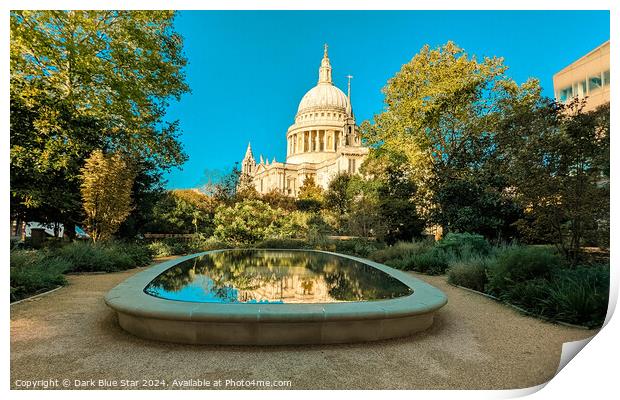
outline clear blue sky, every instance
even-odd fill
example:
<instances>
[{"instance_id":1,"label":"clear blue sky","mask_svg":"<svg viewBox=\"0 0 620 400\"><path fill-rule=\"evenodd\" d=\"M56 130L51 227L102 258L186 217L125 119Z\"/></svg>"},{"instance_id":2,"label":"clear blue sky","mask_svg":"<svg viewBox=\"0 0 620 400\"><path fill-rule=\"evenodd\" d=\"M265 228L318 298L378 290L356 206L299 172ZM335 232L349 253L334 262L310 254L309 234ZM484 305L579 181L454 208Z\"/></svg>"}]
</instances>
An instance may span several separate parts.
<instances>
[{"instance_id":1,"label":"clear blue sky","mask_svg":"<svg viewBox=\"0 0 620 400\"><path fill-rule=\"evenodd\" d=\"M371 118L383 108L381 89L389 79L426 44L436 47L451 39L472 55L504 57L510 76L520 83L531 77L539 78L547 96L552 96L552 75L609 38L609 11L267 11L181 11L176 18L177 31L184 37L184 46L189 62L186 73L192 92L170 106L167 119L180 119L182 132L181 139L189 159L181 169L175 169L166 175L168 188L192 188L205 182L205 176L228 169L243 157L248 141L252 142L255 158L260 155L284 161L286 152L285 132L292 122L302 95L316 84L324 42L328 43L335 84L346 92L346 74L352 74L352 104L358 123Z\"/></svg>"}]
</instances>

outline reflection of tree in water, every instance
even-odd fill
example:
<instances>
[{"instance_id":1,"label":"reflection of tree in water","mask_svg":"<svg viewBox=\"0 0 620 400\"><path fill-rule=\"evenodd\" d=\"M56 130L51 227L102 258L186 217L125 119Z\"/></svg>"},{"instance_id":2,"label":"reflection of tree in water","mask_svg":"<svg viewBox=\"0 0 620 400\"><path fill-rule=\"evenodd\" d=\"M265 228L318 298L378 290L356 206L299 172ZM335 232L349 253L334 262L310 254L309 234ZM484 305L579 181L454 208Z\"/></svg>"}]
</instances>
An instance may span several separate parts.
<instances>
[{"instance_id":1,"label":"reflection of tree in water","mask_svg":"<svg viewBox=\"0 0 620 400\"><path fill-rule=\"evenodd\" d=\"M160 288L169 292L176 292L194 280L195 276L195 271L198 260L194 259L182 263L165 271L153 280L146 288L147 292L152 288Z\"/></svg>"},{"instance_id":2,"label":"reflection of tree in water","mask_svg":"<svg viewBox=\"0 0 620 400\"><path fill-rule=\"evenodd\" d=\"M315 282L321 280L326 283L329 296L337 301L349 301L391 298L409 294L409 288L397 280L377 269L355 261L325 254L299 251L239 250L213 253L186 261L164 272L149 284L146 290L153 294L158 287L169 292L177 292L192 282L200 275L207 277L211 287L203 288L225 302L236 302L238 291L251 291L278 283L294 276L298 277L305 296L313 293Z\"/></svg>"},{"instance_id":3,"label":"reflection of tree in water","mask_svg":"<svg viewBox=\"0 0 620 400\"><path fill-rule=\"evenodd\" d=\"M412 291L401 282L385 273L371 266L349 259L319 253L314 257L310 258L311 262L306 267L321 274L327 284L330 296L339 301L356 301L374 299L385 299L403 296L408 294Z\"/></svg>"}]
</instances>

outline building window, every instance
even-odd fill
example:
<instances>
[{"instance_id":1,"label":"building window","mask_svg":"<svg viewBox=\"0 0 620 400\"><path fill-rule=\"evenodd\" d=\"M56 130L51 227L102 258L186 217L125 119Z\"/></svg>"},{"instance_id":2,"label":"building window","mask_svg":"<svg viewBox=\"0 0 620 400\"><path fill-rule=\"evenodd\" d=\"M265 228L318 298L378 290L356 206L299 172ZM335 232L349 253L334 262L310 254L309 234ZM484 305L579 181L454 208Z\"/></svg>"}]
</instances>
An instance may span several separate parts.
<instances>
[{"instance_id":1,"label":"building window","mask_svg":"<svg viewBox=\"0 0 620 400\"><path fill-rule=\"evenodd\" d=\"M608 70L603 72L603 86L609 86L610 84L610 70Z\"/></svg>"},{"instance_id":2,"label":"building window","mask_svg":"<svg viewBox=\"0 0 620 400\"><path fill-rule=\"evenodd\" d=\"M585 80L583 80L577 84L577 95L581 97L585 97L587 94L587 84Z\"/></svg>"},{"instance_id":3,"label":"building window","mask_svg":"<svg viewBox=\"0 0 620 400\"><path fill-rule=\"evenodd\" d=\"M355 159L349 159L348 162L348 171L350 174L354 174L356 172L355 169Z\"/></svg>"},{"instance_id":4,"label":"building window","mask_svg":"<svg viewBox=\"0 0 620 400\"><path fill-rule=\"evenodd\" d=\"M571 99L573 95L573 93L572 86L561 90L560 89L559 96L560 101L565 102Z\"/></svg>"},{"instance_id":5,"label":"building window","mask_svg":"<svg viewBox=\"0 0 620 400\"><path fill-rule=\"evenodd\" d=\"M599 88L602 86L602 82L601 77L600 75L596 76L589 77L588 83L589 85L589 90L590 92Z\"/></svg>"}]
</instances>

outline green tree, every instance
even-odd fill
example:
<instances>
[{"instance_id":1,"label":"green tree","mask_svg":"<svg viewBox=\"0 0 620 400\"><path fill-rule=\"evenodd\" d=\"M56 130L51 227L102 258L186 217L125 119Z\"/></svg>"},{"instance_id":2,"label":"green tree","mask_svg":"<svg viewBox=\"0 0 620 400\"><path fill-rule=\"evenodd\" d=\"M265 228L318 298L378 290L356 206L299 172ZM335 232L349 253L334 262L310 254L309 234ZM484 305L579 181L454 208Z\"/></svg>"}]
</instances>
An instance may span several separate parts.
<instances>
[{"instance_id":1,"label":"green tree","mask_svg":"<svg viewBox=\"0 0 620 400\"><path fill-rule=\"evenodd\" d=\"M376 199L376 203L378 218L375 235L381 240L391 245L399 241L407 241L421 237L425 224L419 214L416 202L417 186L413 179L412 167L406 162L406 158L402 155L398 156L393 153L387 158L380 155L383 150L372 151L370 156L362 166L361 172L372 177L372 191Z\"/></svg>"},{"instance_id":2,"label":"green tree","mask_svg":"<svg viewBox=\"0 0 620 400\"><path fill-rule=\"evenodd\" d=\"M146 229L152 233L169 233L173 234L196 233L203 233L209 235L213 232L213 220L217 203L215 199L196 190L173 190L165 193L159 201L154 205L151 221L147 224Z\"/></svg>"},{"instance_id":3,"label":"green tree","mask_svg":"<svg viewBox=\"0 0 620 400\"><path fill-rule=\"evenodd\" d=\"M249 244L257 242L277 233L276 226L279 222L280 213L276 210L272 209L269 205L259 200L244 200L231 206L223 204L217 207L214 219L215 227L214 236L220 240L238 244Z\"/></svg>"},{"instance_id":4,"label":"green tree","mask_svg":"<svg viewBox=\"0 0 620 400\"><path fill-rule=\"evenodd\" d=\"M327 208L335 210L338 213L343 216L347 214L349 210L351 201L351 194L349 190L349 185L353 176L343 171L332 178L329 183L325 196L325 204Z\"/></svg>"},{"instance_id":5,"label":"green tree","mask_svg":"<svg viewBox=\"0 0 620 400\"><path fill-rule=\"evenodd\" d=\"M164 169L184 162L185 156L177 139L179 123L163 121L169 98L178 98L188 90L183 72L186 60L182 53L182 39L173 29L174 13L169 11L12 11L10 15L11 41L10 45L11 129L11 208L13 216L25 219L38 218L61 219L69 228L81 215L79 196L79 172L89 154L97 148L107 152L120 150L136 159L151 159L156 167Z\"/></svg>"},{"instance_id":6,"label":"green tree","mask_svg":"<svg viewBox=\"0 0 620 400\"><path fill-rule=\"evenodd\" d=\"M154 210L155 206L165 195L164 182L161 169L156 168L152 161L142 159L134 162L136 166L136 175L132 190L132 196L134 203L134 207L130 214L120 226L117 235L124 238L133 238L140 234L148 232L148 225L155 219Z\"/></svg>"},{"instance_id":7,"label":"green tree","mask_svg":"<svg viewBox=\"0 0 620 400\"><path fill-rule=\"evenodd\" d=\"M135 175L134 168L120 153L104 154L99 150L95 150L86 161L81 174L82 183L81 188L84 209L86 214L86 224L89 233L94 242L111 238L131 211L132 207L131 191Z\"/></svg>"},{"instance_id":8,"label":"green tree","mask_svg":"<svg viewBox=\"0 0 620 400\"><path fill-rule=\"evenodd\" d=\"M261 200L269 205L273 208L281 208L288 211L295 211L296 209L295 199L292 197L283 193L279 189L274 189L266 193L261 196Z\"/></svg>"},{"instance_id":9,"label":"green tree","mask_svg":"<svg viewBox=\"0 0 620 400\"><path fill-rule=\"evenodd\" d=\"M563 105L542 97L536 91L515 101L504 104L505 118L500 138L500 144L506 159L505 168L509 171L515 198L524 208L526 216L518 222L519 228L530 240L554 243L569 260L578 261L581 247L587 239L595 238L602 229L604 237L609 235L605 229L609 216L609 106L604 106L592 112L583 112L584 102L579 100Z\"/></svg>"},{"instance_id":10,"label":"green tree","mask_svg":"<svg viewBox=\"0 0 620 400\"><path fill-rule=\"evenodd\" d=\"M299 189L296 204L298 210L318 212L321 208L323 204L323 189L316 184L313 176L307 176L304 180L302 185Z\"/></svg>"},{"instance_id":11,"label":"green tree","mask_svg":"<svg viewBox=\"0 0 620 400\"><path fill-rule=\"evenodd\" d=\"M386 110L374 117L374 123L364 123L362 128L365 137L379 157L389 160L404 157L409 165L409 174L416 187L415 199L420 211L430 224L440 224L444 231L470 229L480 230L495 229L506 224L495 220L503 215L500 193L505 189L503 180L495 177L494 161L497 155L495 137L499 119L498 108L501 100L511 95L507 88L514 84L505 75L506 68L501 58L494 57L478 60L450 41L443 46L435 49L426 46L389 81L384 89ZM485 199L468 204L468 209L460 214L453 212L462 205L457 201L461 195L458 190L469 188L472 182L478 187L473 192L485 194ZM490 212L495 216L483 226L477 227L470 222ZM477 197L463 193L463 197L476 199ZM537 86L537 81L524 84L530 86ZM500 204L499 211L494 208L495 203Z\"/></svg>"},{"instance_id":12,"label":"green tree","mask_svg":"<svg viewBox=\"0 0 620 400\"><path fill-rule=\"evenodd\" d=\"M22 86L11 84L11 110L10 125L11 145L10 150L11 218L20 221L37 221L45 223L64 222L66 234L73 235L75 224L83 222L84 216L81 202L79 173L86 157L95 149L104 147L104 141L99 133L100 129L99 123L92 118L72 114L67 106L40 93L29 105L23 98L13 95L14 91L20 91ZM52 107L57 124L54 128L41 122L38 116L52 113ZM66 133L72 129L80 134L79 140L72 140Z\"/></svg>"}]
</instances>

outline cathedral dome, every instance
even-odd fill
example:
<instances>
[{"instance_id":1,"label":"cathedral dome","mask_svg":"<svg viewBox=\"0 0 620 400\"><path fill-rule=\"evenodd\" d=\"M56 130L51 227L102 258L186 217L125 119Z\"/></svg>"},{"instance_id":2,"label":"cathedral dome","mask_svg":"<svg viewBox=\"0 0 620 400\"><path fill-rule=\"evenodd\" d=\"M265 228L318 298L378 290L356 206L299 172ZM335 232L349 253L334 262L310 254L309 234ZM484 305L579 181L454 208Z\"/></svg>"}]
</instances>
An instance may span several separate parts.
<instances>
[{"instance_id":1,"label":"cathedral dome","mask_svg":"<svg viewBox=\"0 0 620 400\"><path fill-rule=\"evenodd\" d=\"M348 104L348 99L345 93L331 83L320 83L308 91L303 97L298 108L298 114L302 114L308 112L316 110L333 110L342 112L346 111Z\"/></svg>"},{"instance_id":2,"label":"cathedral dome","mask_svg":"<svg viewBox=\"0 0 620 400\"><path fill-rule=\"evenodd\" d=\"M343 91L332 84L332 70L327 51L327 45L325 45L324 54L319 70L319 75L318 84L307 92L303 97L299 105L297 115L300 115L316 111L334 111L344 113L349 109L349 100Z\"/></svg>"}]
</instances>

